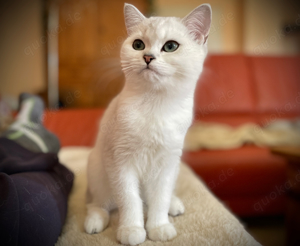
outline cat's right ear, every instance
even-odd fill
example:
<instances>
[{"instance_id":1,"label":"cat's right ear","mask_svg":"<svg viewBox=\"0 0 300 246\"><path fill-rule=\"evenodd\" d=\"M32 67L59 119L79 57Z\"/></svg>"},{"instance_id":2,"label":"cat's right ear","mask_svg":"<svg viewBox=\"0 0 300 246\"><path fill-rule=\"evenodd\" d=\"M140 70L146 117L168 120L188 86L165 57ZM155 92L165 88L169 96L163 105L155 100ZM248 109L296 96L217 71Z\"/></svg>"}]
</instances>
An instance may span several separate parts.
<instances>
[{"instance_id":1,"label":"cat's right ear","mask_svg":"<svg viewBox=\"0 0 300 246\"><path fill-rule=\"evenodd\" d=\"M137 8L130 4L125 3L124 7L124 11L125 23L128 35L130 36L132 32L132 28L140 23L141 23L141 21L145 19L145 17Z\"/></svg>"}]
</instances>

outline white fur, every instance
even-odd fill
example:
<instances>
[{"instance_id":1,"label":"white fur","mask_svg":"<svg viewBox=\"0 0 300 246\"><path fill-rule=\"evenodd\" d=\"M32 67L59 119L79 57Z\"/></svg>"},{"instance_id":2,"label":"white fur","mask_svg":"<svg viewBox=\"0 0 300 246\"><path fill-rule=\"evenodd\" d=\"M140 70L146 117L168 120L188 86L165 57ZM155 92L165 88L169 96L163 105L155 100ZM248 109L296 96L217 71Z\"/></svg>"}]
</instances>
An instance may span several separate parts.
<instances>
[{"instance_id":1,"label":"white fur","mask_svg":"<svg viewBox=\"0 0 300 246\"><path fill-rule=\"evenodd\" d=\"M192 121L193 103L193 98L195 86L202 69L207 50L203 36L208 33L195 37L188 28L193 24L188 15L185 19L189 26L185 25L183 21L174 17L156 17L146 18L132 5L125 4L125 15L126 27L129 35L121 48L121 61L126 80L125 86L119 95L111 102L102 119L96 144L89 157L88 164L88 181L87 204L88 212L85 223L86 233L98 233L105 229L109 221L109 211L119 208L119 227L116 238L123 244L135 245L143 242L146 236L143 214L143 202L148 206L146 228L150 240L158 240L165 241L174 238L177 234L173 225L169 222L168 214L175 216L184 213L184 207L180 199L173 194L179 168L185 134ZM179 48L175 51L169 53L162 51L163 44L171 39L179 43ZM140 51L132 49L132 44L135 39L141 39L145 44L145 49ZM200 18L208 18L210 26L211 13L209 5L204 5L205 13L198 11ZM150 54L156 57L149 65L150 69L146 69L146 64L143 58L144 54ZM191 18L196 19L194 12Z\"/></svg>"}]
</instances>

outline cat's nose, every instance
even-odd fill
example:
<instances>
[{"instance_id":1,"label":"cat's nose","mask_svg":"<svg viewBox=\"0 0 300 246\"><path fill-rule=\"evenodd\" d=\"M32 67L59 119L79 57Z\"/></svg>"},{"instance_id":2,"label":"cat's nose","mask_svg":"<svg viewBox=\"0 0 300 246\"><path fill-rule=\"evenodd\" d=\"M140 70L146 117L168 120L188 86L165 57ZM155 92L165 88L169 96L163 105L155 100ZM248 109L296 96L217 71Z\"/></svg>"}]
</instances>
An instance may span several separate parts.
<instances>
[{"instance_id":1,"label":"cat's nose","mask_svg":"<svg viewBox=\"0 0 300 246\"><path fill-rule=\"evenodd\" d=\"M151 55L144 55L143 57L147 65L149 65L152 60L156 58L155 57Z\"/></svg>"}]
</instances>

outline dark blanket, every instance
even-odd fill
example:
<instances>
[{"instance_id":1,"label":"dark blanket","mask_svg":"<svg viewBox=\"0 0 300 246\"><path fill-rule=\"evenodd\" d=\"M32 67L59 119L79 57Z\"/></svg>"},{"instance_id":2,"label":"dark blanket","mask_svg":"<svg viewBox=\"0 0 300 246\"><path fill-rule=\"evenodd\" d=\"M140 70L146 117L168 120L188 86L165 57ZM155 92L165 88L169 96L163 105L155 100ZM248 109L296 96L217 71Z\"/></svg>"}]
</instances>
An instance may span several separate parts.
<instances>
[{"instance_id":1,"label":"dark blanket","mask_svg":"<svg viewBox=\"0 0 300 246\"><path fill-rule=\"evenodd\" d=\"M68 196L73 184L73 173L59 163L57 155L53 153L34 153L26 149L14 142L5 138L0 138L0 245L20 245L41 246L54 245L60 234L66 217Z\"/></svg>"}]
</instances>

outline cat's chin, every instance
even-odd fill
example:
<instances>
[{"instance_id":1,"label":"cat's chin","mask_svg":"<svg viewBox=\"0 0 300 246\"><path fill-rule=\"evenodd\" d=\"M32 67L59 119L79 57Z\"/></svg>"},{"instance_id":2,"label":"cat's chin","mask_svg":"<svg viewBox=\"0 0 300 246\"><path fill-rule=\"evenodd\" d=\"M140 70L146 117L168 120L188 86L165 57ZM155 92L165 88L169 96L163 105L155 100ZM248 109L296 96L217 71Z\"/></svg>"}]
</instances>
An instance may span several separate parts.
<instances>
[{"instance_id":1,"label":"cat's chin","mask_svg":"<svg viewBox=\"0 0 300 246\"><path fill-rule=\"evenodd\" d=\"M146 68L142 70L141 73L144 78L149 81L155 82L159 80L160 80L160 79L162 75L154 69L152 68Z\"/></svg>"}]
</instances>

